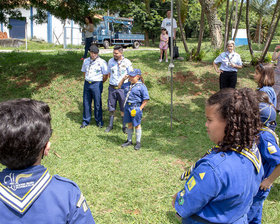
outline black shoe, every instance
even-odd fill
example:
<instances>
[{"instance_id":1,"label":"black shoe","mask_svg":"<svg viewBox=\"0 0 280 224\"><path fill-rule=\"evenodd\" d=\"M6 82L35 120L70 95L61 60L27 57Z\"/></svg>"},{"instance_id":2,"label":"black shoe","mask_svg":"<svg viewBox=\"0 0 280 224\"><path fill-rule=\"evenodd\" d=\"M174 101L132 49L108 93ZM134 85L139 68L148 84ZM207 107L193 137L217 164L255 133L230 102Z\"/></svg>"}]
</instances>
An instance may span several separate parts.
<instances>
[{"instance_id":1,"label":"black shoe","mask_svg":"<svg viewBox=\"0 0 280 224\"><path fill-rule=\"evenodd\" d=\"M132 141L127 140L126 142L121 145L121 147L126 147L132 145Z\"/></svg>"},{"instance_id":2,"label":"black shoe","mask_svg":"<svg viewBox=\"0 0 280 224\"><path fill-rule=\"evenodd\" d=\"M105 131L106 132L108 133L109 132L113 129L113 126L108 126Z\"/></svg>"},{"instance_id":3,"label":"black shoe","mask_svg":"<svg viewBox=\"0 0 280 224\"><path fill-rule=\"evenodd\" d=\"M124 134L127 134L127 127L123 127L122 130Z\"/></svg>"},{"instance_id":4,"label":"black shoe","mask_svg":"<svg viewBox=\"0 0 280 224\"><path fill-rule=\"evenodd\" d=\"M103 126L101 122L100 121L97 125L97 127L102 128L103 128Z\"/></svg>"},{"instance_id":5,"label":"black shoe","mask_svg":"<svg viewBox=\"0 0 280 224\"><path fill-rule=\"evenodd\" d=\"M139 150L141 147L141 143L140 142L136 142L136 145L134 147L135 150Z\"/></svg>"},{"instance_id":6,"label":"black shoe","mask_svg":"<svg viewBox=\"0 0 280 224\"><path fill-rule=\"evenodd\" d=\"M80 129L85 128L88 126L84 124L83 123L80 127Z\"/></svg>"}]
</instances>

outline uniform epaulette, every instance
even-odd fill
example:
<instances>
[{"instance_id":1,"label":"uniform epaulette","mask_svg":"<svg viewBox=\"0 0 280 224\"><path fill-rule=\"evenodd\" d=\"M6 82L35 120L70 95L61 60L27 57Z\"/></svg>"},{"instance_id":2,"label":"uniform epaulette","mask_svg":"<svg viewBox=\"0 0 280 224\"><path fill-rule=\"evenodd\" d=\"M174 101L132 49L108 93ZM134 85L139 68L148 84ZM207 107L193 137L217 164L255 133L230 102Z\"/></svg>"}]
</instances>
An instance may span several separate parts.
<instances>
[{"instance_id":1,"label":"uniform epaulette","mask_svg":"<svg viewBox=\"0 0 280 224\"><path fill-rule=\"evenodd\" d=\"M73 181L64 177L60 176L56 174L57 175L53 175L53 178L57 179L56 180L65 182L73 185L77 187L78 188L79 188L77 184Z\"/></svg>"},{"instance_id":2,"label":"uniform epaulette","mask_svg":"<svg viewBox=\"0 0 280 224\"><path fill-rule=\"evenodd\" d=\"M261 131L266 131L272 134L274 137L276 141L278 146L279 146L279 137L278 136L274 131L267 127L263 127L262 129L261 127Z\"/></svg>"}]
</instances>

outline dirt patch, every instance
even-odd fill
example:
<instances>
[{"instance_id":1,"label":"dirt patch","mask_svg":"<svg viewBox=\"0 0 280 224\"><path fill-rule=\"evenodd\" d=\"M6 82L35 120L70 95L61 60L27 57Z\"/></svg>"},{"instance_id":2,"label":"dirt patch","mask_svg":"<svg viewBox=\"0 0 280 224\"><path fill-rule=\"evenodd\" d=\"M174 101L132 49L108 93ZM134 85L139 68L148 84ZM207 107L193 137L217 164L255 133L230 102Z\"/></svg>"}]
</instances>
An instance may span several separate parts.
<instances>
[{"instance_id":1,"label":"dirt patch","mask_svg":"<svg viewBox=\"0 0 280 224\"><path fill-rule=\"evenodd\" d=\"M139 209L136 209L132 210L125 210L125 213L130 214L138 215L142 213L141 212Z\"/></svg>"},{"instance_id":2,"label":"dirt patch","mask_svg":"<svg viewBox=\"0 0 280 224\"><path fill-rule=\"evenodd\" d=\"M173 77L174 82L176 82L182 84L186 83L187 82L191 82L195 84L199 84L200 80L195 76L194 72L190 71L184 72L180 71L176 73L175 74ZM158 82L160 82L162 84L166 84L170 82L170 77L161 77Z\"/></svg>"}]
</instances>

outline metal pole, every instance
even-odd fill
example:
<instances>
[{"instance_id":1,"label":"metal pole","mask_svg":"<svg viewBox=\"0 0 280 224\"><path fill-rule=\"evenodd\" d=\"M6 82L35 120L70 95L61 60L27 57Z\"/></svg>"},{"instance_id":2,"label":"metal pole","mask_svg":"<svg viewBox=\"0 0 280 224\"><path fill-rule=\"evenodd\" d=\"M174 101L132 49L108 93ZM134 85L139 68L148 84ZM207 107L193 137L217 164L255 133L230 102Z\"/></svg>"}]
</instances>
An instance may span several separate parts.
<instances>
[{"instance_id":1,"label":"metal pole","mask_svg":"<svg viewBox=\"0 0 280 224\"><path fill-rule=\"evenodd\" d=\"M173 111L173 70L174 66L173 61L173 38L174 34L173 25L173 0L171 0L171 39L170 37L171 41L170 44L171 50L170 48L171 55L169 67L171 74L171 103L170 114L171 130L172 132L172 127L173 127L172 123Z\"/></svg>"},{"instance_id":2,"label":"metal pole","mask_svg":"<svg viewBox=\"0 0 280 224\"><path fill-rule=\"evenodd\" d=\"M27 45L27 22L26 20L25 27L25 40L26 50L26 52L28 48Z\"/></svg>"}]
</instances>

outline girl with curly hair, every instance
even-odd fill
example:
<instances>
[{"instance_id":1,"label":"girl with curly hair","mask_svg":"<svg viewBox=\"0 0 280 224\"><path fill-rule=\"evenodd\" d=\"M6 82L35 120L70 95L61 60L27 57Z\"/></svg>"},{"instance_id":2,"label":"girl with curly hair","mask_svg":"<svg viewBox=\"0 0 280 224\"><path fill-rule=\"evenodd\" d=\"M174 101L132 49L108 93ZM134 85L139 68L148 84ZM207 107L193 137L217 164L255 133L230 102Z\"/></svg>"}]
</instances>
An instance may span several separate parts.
<instances>
[{"instance_id":1,"label":"girl with curly hair","mask_svg":"<svg viewBox=\"0 0 280 224\"><path fill-rule=\"evenodd\" d=\"M255 81L258 85L258 90L261 91L266 92L268 95L270 99L270 101L276 108L277 104L277 97L275 92L272 86L275 84L274 73L274 69L272 65L270 64L261 64L261 63L256 66L254 77Z\"/></svg>"},{"instance_id":2,"label":"girl with curly hair","mask_svg":"<svg viewBox=\"0 0 280 224\"><path fill-rule=\"evenodd\" d=\"M173 196L173 205L177 212L177 216L182 217L182 223L247 223L247 213L260 185L263 172L260 153L255 143L257 134L259 133L261 126L259 114L258 102L256 94L253 90L246 88L238 90L225 88L210 97L206 103L206 126L209 138L217 145L211 149L186 172L182 175L181 179L186 181L184 188Z\"/></svg>"}]
</instances>

